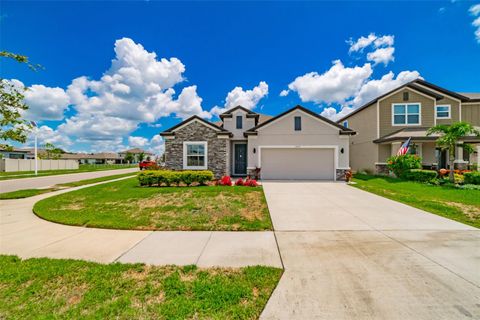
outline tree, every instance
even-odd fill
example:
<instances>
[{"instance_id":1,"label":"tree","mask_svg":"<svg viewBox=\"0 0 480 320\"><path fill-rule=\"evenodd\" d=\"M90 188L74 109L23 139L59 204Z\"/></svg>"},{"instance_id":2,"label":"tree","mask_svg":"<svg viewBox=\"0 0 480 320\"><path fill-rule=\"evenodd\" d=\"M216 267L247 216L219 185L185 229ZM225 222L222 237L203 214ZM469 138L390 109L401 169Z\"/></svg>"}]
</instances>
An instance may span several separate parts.
<instances>
[{"instance_id":1,"label":"tree","mask_svg":"<svg viewBox=\"0 0 480 320\"><path fill-rule=\"evenodd\" d=\"M129 163L133 162L134 160L134 155L132 153L128 152L127 152L124 158L124 160L128 162Z\"/></svg>"},{"instance_id":2,"label":"tree","mask_svg":"<svg viewBox=\"0 0 480 320\"><path fill-rule=\"evenodd\" d=\"M45 146L45 150L47 159L56 159L54 160L60 159L62 154L66 152L65 151L61 149L56 147L52 144L50 143L46 143Z\"/></svg>"},{"instance_id":3,"label":"tree","mask_svg":"<svg viewBox=\"0 0 480 320\"><path fill-rule=\"evenodd\" d=\"M145 156L145 154L146 153L142 152L140 153L139 153L138 157L138 161L140 162L144 160Z\"/></svg>"},{"instance_id":4,"label":"tree","mask_svg":"<svg viewBox=\"0 0 480 320\"><path fill-rule=\"evenodd\" d=\"M431 128L427 131L427 135L440 134L440 136L435 143L444 150L448 149L450 166L449 180L454 184L454 176L453 165L455 158L455 148L460 138L467 136L480 136L480 131L467 122L457 122L450 125L437 125ZM473 150L471 146L467 144L463 144L463 148L469 151Z\"/></svg>"},{"instance_id":5,"label":"tree","mask_svg":"<svg viewBox=\"0 0 480 320\"><path fill-rule=\"evenodd\" d=\"M28 109L28 107L24 102L24 91L28 89L24 87L20 87L12 82L2 78L0 78L0 141L15 141L24 143L26 142L28 133L31 128L31 124L22 118L22 113ZM35 71L42 66L38 65L34 65L29 62L28 57L4 51L0 51L0 58L10 58L20 63L24 63L31 69ZM7 143L0 143L0 147L6 149L12 149Z\"/></svg>"}]
</instances>

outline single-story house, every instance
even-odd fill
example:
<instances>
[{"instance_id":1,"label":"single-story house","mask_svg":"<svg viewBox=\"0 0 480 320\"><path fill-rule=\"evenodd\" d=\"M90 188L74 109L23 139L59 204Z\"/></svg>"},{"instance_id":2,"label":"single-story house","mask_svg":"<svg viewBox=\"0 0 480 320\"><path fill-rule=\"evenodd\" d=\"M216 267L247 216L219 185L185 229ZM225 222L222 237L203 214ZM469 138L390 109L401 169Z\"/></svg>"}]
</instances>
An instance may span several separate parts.
<instances>
[{"instance_id":1,"label":"single-story house","mask_svg":"<svg viewBox=\"0 0 480 320\"><path fill-rule=\"evenodd\" d=\"M143 154L144 156L143 160L151 159L153 162L155 155L152 153L139 148L131 148L133 149L126 150L118 153L118 154L124 163L125 161L125 156L130 153L133 157L133 161L130 162L135 163L141 162L140 161L140 154Z\"/></svg>"},{"instance_id":2,"label":"single-story house","mask_svg":"<svg viewBox=\"0 0 480 320\"><path fill-rule=\"evenodd\" d=\"M238 106L220 115L220 122L214 124L195 115L161 133L165 141L165 166L173 170L212 170L216 177L227 175L242 177L260 171L261 179L338 180L344 179L346 171L350 169L349 158L350 136L355 135L355 131L321 116L301 106L297 106L274 117L266 116Z\"/></svg>"}]
</instances>

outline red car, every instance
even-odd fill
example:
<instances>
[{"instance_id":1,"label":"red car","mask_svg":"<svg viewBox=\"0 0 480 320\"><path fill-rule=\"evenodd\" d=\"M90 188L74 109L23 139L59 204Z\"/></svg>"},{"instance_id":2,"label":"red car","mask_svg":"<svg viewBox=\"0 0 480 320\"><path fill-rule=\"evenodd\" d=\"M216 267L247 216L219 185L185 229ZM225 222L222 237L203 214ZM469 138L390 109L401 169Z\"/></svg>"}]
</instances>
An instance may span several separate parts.
<instances>
[{"instance_id":1,"label":"red car","mask_svg":"<svg viewBox=\"0 0 480 320\"><path fill-rule=\"evenodd\" d=\"M152 161L141 161L139 164L139 166L140 170L149 169L149 168L157 165L156 162Z\"/></svg>"}]
</instances>

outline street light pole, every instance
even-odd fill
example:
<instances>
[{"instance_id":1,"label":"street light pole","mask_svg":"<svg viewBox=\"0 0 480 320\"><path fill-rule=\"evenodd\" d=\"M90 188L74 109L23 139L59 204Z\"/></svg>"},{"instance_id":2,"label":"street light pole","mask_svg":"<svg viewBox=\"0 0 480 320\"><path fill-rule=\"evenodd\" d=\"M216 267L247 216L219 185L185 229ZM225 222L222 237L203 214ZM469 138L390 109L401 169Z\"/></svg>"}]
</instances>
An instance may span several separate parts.
<instances>
[{"instance_id":1,"label":"street light pole","mask_svg":"<svg viewBox=\"0 0 480 320\"><path fill-rule=\"evenodd\" d=\"M35 143L34 150L35 166L35 175L38 175L38 158L37 141L37 131L35 127L35 139L34 137Z\"/></svg>"}]
</instances>

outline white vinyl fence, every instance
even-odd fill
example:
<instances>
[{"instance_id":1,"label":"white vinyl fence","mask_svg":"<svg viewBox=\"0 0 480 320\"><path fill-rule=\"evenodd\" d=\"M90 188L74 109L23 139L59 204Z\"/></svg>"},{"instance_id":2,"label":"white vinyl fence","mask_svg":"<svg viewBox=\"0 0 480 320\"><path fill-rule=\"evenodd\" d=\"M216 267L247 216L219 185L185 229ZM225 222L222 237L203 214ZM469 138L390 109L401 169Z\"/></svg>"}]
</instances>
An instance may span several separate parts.
<instances>
[{"instance_id":1,"label":"white vinyl fence","mask_svg":"<svg viewBox=\"0 0 480 320\"><path fill-rule=\"evenodd\" d=\"M0 159L0 172L6 172L29 171L35 171L35 160L25 159ZM79 167L78 161L74 160L42 160L38 159L38 171L53 170L67 170L78 169Z\"/></svg>"}]
</instances>

